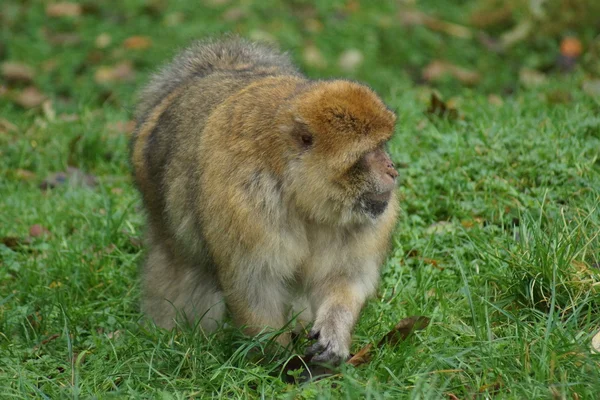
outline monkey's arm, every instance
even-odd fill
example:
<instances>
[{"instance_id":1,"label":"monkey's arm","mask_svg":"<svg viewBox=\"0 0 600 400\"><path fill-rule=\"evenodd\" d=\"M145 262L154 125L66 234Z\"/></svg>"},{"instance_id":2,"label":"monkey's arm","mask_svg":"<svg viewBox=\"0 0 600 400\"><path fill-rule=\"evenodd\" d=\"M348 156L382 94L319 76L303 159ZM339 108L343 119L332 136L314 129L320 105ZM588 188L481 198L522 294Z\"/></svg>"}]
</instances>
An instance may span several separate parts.
<instances>
[{"instance_id":1,"label":"monkey's arm","mask_svg":"<svg viewBox=\"0 0 600 400\"><path fill-rule=\"evenodd\" d=\"M312 294L313 302L316 309L316 318L312 329L309 335L309 339L316 339L315 343L306 350L306 354L312 357L312 361L336 364L343 362L348 358L351 341L351 334L366 299L375 286L370 283L349 277L345 278L337 276L322 283Z\"/></svg>"}]
</instances>

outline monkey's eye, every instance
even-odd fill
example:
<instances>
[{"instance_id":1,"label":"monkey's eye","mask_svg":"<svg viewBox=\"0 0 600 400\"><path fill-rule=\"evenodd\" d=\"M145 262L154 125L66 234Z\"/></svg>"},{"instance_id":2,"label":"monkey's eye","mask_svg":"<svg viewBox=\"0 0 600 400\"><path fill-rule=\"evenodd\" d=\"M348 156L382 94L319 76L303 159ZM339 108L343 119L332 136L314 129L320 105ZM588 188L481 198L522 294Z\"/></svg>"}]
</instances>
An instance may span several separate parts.
<instances>
[{"instance_id":1,"label":"monkey's eye","mask_svg":"<svg viewBox=\"0 0 600 400\"><path fill-rule=\"evenodd\" d=\"M307 147L311 146L313 143L313 139L312 135L308 134L303 134L301 137L302 144Z\"/></svg>"}]
</instances>

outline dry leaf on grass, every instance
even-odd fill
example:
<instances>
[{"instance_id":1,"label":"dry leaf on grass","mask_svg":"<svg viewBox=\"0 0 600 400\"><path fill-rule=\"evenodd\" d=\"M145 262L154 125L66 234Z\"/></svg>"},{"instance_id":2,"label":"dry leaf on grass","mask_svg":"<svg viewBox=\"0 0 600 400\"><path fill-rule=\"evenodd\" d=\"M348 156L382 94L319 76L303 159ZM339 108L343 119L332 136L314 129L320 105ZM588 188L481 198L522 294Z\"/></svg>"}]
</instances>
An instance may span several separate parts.
<instances>
[{"instance_id":1,"label":"dry leaf on grass","mask_svg":"<svg viewBox=\"0 0 600 400\"><path fill-rule=\"evenodd\" d=\"M470 15L469 20L470 24L475 27L484 29L489 27L494 26L505 24L511 21L513 12L512 7L508 4L504 4L502 7L493 9L482 9L475 11Z\"/></svg>"},{"instance_id":2,"label":"dry leaf on grass","mask_svg":"<svg viewBox=\"0 0 600 400\"><path fill-rule=\"evenodd\" d=\"M357 69L364 61L364 57L361 51L357 49L348 49L340 55L338 63L341 69L347 72L351 72Z\"/></svg>"},{"instance_id":3,"label":"dry leaf on grass","mask_svg":"<svg viewBox=\"0 0 600 400\"><path fill-rule=\"evenodd\" d=\"M36 350L40 348L40 347L46 344L59 338L60 336L60 334L54 334L49 337L43 340L37 345L32 349Z\"/></svg>"},{"instance_id":4,"label":"dry leaf on grass","mask_svg":"<svg viewBox=\"0 0 600 400\"><path fill-rule=\"evenodd\" d=\"M173 13L169 13L164 16L164 24L168 27L172 27L180 25L181 23L185 21L185 14L181 12L171 12Z\"/></svg>"},{"instance_id":5,"label":"dry leaf on grass","mask_svg":"<svg viewBox=\"0 0 600 400\"><path fill-rule=\"evenodd\" d=\"M591 341L592 349L593 352L600 353L600 331L598 331L594 336Z\"/></svg>"},{"instance_id":6,"label":"dry leaf on grass","mask_svg":"<svg viewBox=\"0 0 600 400\"><path fill-rule=\"evenodd\" d=\"M503 101L501 97L495 94L492 94L488 95L488 100L489 104L499 107L503 105L504 102Z\"/></svg>"},{"instance_id":7,"label":"dry leaf on grass","mask_svg":"<svg viewBox=\"0 0 600 400\"><path fill-rule=\"evenodd\" d=\"M223 20L230 22L237 22L243 19L247 16L247 11L242 7L232 7L225 11L222 16Z\"/></svg>"},{"instance_id":8,"label":"dry leaf on grass","mask_svg":"<svg viewBox=\"0 0 600 400\"><path fill-rule=\"evenodd\" d=\"M124 133L126 134L130 134L134 131L136 123L133 119L128 121L120 121L112 122L107 124L107 129L111 132L117 133L120 134Z\"/></svg>"},{"instance_id":9,"label":"dry leaf on grass","mask_svg":"<svg viewBox=\"0 0 600 400\"><path fill-rule=\"evenodd\" d=\"M451 120L459 118L459 114L457 110L453 108L448 105L443 101L433 92L431 95L430 105L427 110L427 114L438 116L438 117L451 119Z\"/></svg>"},{"instance_id":10,"label":"dry leaf on grass","mask_svg":"<svg viewBox=\"0 0 600 400\"><path fill-rule=\"evenodd\" d=\"M547 79L545 74L536 70L531 69L523 67L519 72L519 81L526 87L534 87L539 86L545 83Z\"/></svg>"},{"instance_id":11,"label":"dry leaf on grass","mask_svg":"<svg viewBox=\"0 0 600 400\"><path fill-rule=\"evenodd\" d=\"M46 96L42 93L37 88L33 86L29 86L15 96L14 101L19 105L25 108L32 108L40 106L46 99Z\"/></svg>"},{"instance_id":12,"label":"dry leaf on grass","mask_svg":"<svg viewBox=\"0 0 600 400\"><path fill-rule=\"evenodd\" d=\"M461 82L468 85L472 85L476 84L480 81L481 77L479 73L454 65L445 61L435 60L426 66L422 72L422 75L424 79L430 82L440 80L449 75L457 79Z\"/></svg>"},{"instance_id":13,"label":"dry leaf on grass","mask_svg":"<svg viewBox=\"0 0 600 400\"><path fill-rule=\"evenodd\" d=\"M17 126L13 124L9 121L3 118L0 118L0 133L12 132L16 132L18 128L17 127Z\"/></svg>"},{"instance_id":14,"label":"dry leaf on grass","mask_svg":"<svg viewBox=\"0 0 600 400\"><path fill-rule=\"evenodd\" d=\"M561 41L560 48L560 52L563 56L575 58L580 56L583 50L582 44L577 38L573 37L566 37Z\"/></svg>"},{"instance_id":15,"label":"dry leaf on grass","mask_svg":"<svg viewBox=\"0 0 600 400\"><path fill-rule=\"evenodd\" d=\"M30 181L36 178L36 174L33 172L28 170L22 169L18 169L14 171L15 177L23 181Z\"/></svg>"},{"instance_id":16,"label":"dry leaf on grass","mask_svg":"<svg viewBox=\"0 0 600 400\"><path fill-rule=\"evenodd\" d=\"M133 36L128 38L123 42L123 46L127 49L138 50L143 50L148 48L152 46L152 41L149 37L145 36Z\"/></svg>"},{"instance_id":17,"label":"dry leaf on grass","mask_svg":"<svg viewBox=\"0 0 600 400\"><path fill-rule=\"evenodd\" d=\"M22 63L14 62L5 62L1 64L1 72L2 76L6 81L11 82L24 82L28 83L33 81L34 75L34 71L32 67L28 65Z\"/></svg>"},{"instance_id":18,"label":"dry leaf on grass","mask_svg":"<svg viewBox=\"0 0 600 400\"><path fill-rule=\"evenodd\" d=\"M600 79L596 79L598 80L587 80L583 82L582 88L585 93L591 96L596 97L600 97Z\"/></svg>"},{"instance_id":19,"label":"dry leaf on grass","mask_svg":"<svg viewBox=\"0 0 600 400\"><path fill-rule=\"evenodd\" d=\"M430 318L422 316L412 316L403 319L375 345L369 343L345 362L354 366L358 366L366 363L371 360L373 347L381 347L387 344L393 345L408 338L414 331L426 329L430 322ZM285 383L300 383L319 379L337 373L337 371L322 365L316 365L310 362L308 357L295 355L284 363L280 369L282 373L281 378Z\"/></svg>"},{"instance_id":20,"label":"dry leaf on grass","mask_svg":"<svg viewBox=\"0 0 600 400\"><path fill-rule=\"evenodd\" d=\"M308 66L316 68L323 68L327 67L327 62L325 58L319 49L313 44L309 44L304 48L302 56L304 61Z\"/></svg>"},{"instance_id":21,"label":"dry leaf on grass","mask_svg":"<svg viewBox=\"0 0 600 400\"><path fill-rule=\"evenodd\" d=\"M97 36L95 40L95 44L97 48L103 49L107 47L111 44L112 41L112 37L107 33L101 33L101 34Z\"/></svg>"},{"instance_id":22,"label":"dry leaf on grass","mask_svg":"<svg viewBox=\"0 0 600 400\"><path fill-rule=\"evenodd\" d=\"M75 45L81 43L82 38L79 34L74 32L56 33L52 33L48 32L45 36L46 41L53 45L66 45L64 46Z\"/></svg>"},{"instance_id":23,"label":"dry leaf on grass","mask_svg":"<svg viewBox=\"0 0 600 400\"><path fill-rule=\"evenodd\" d=\"M135 76L135 72L133 69L132 63L128 61L124 61L114 66L103 66L98 68L94 76L96 82L101 84L115 82L122 82L129 81L133 80Z\"/></svg>"},{"instance_id":24,"label":"dry leaf on grass","mask_svg":"<svg viewBox=\"0 0 600 400\"><path fill-rule=\"evenodd\" d=\"M81 15L83 10L81 5L76 3L68 2L60 2L56 3L52 3L47 5L46 10L46 15L50 17L77 17Z\"/></svg>"},{"instance_id":25,"label":"dry leaf on grass","mask_svg":"<svg viewBox=\"0 0 600 400\"><path fill-rule=\"evenodd\" d=\"M515 26L515 27L511 30L501 35L500 40L503 49L506 49L521 41L525 40L530 34L533 28L533 24L528 20L526 20Z\"/></svg>"},{"instance_id":26,"label":"dry leaf on grass","mask_svg":"<svg viewBox=\"0 0 600 400\"><path fill-rule=\"evenodd\" d=\"M472 32L469 28L453 23L441 20L437 18L428 15L420 11L414 10L401 10L398 15L401 22L406 26L417 25L424 25L433 30L448 34L452 36L468 39L473 36Z\"/></svg>"},{"instance_id":27,"label":"dry leaf on grass","mask_svg":"<svg viewBox=\"0 0 600 400\"><path fill-rule=\"evenodd\" d=\"M426 329L430 322L430 318L423 316L410 316L399 321L394 328L383 337L377 344L378 348L386 344L394 345L401 341L406 340L414 331ZM368 344L348 360L347 363L356 366L369 362L371 358L372 344Z\"/></svg>"}]
</instances>

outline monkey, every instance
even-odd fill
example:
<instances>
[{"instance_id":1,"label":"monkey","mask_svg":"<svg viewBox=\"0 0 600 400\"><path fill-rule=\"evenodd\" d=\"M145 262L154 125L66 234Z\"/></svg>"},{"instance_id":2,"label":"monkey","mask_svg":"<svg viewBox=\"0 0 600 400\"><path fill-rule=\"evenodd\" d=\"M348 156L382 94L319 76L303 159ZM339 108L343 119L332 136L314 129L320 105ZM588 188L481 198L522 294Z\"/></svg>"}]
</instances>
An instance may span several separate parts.
<instances>
[{"instance_id":1,"label":"monkey","mask_svg":"<svg viewBox=\"0 0 600 400\"><path fill-rule=\"evenodd\" d=\"M134 181L140 192L147 217L147 253L141 269L141 311L159 327L172 328L179 320L197 324L208 333L220 327L226 314L249 336L283 328L294 315L304 325L312 324L308 337L312 341L305 351L312 361L337 365L349 357L351 335L365 301L376 292L380 269L388 251L398 212L396 182L398 174L386 149L396 125L396 116L368 86L345 79L311 80L300 73L288 55L267 44L256 43L234 35L197 41L152 77L140 96L135 115L136 127L131 140L131 160ZM289 332L276 337L279 344L290 344Z\"/></svg>"}]
</instances>

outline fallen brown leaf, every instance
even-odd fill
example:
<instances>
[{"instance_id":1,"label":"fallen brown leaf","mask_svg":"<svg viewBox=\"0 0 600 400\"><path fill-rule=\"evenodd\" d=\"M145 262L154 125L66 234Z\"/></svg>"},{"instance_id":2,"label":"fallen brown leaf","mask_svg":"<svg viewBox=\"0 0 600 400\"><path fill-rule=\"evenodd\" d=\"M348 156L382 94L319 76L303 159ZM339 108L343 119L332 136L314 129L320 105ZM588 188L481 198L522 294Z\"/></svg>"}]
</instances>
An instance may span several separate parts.
<instances>
[{"instance_id":1,"label":"fallen brown leaf","mask_svg":"<svg viewBox=\"0 0 600 400\"><path fill-rule=\"evenodd\" d=\"M50 342L55 340L60 337L60 334L54 334L49 337L43 340L37 345L32 349L36 350L39 349L41 346L46 344Z\"/></svg>"},{"instance_id":2,"label":"fallen brown leaf","mask_svg":"<svg viewBox=\"0 0 600 400\"><path fill-rule=\"evenodd\" d=\"M124 61L112 67L106 66L99 67L96 72L94 77L96 82L101 84L113 82L120 82L129 81L135 78L135 71L133 70L132 63L128 61Z\"/></svg>"},{"instance_id":3,"label":"fallen brown leaf","mask_svg":"<svg viewBox=\"0 0 600 400\"><path fill-rule=\"evenodd\" d=\"M581 55L583 50L583 46L581 42L577 38L573 37L566 37L561 41L560 48L560 52L563 56L575 58Z\"/></svg>"},{"instance_id":4,"label":"fallen brown leaf","mask_svg":"<svg viewBox=\"0 0 600 400\"><path fill-rule=\"evenodd\" d=\"M503 105L503 101L501 97L495 94L491 94L489 95L488 96L488 102L492 105L499 107Z\"/></svg>"},{"instance_id":5,"label":"fallen brown leaf","mask_svg":"<svg viewBox=\"0 0 600 400\"><path fill-rule=\"evenodd\" d=\"M74 122L79 120L79 116L76 114L69 114L63 113L58 116L58 117L61 121L66 122Z\"/></svg>"},{"instance_id":6,"label":"fallen brown leaf","mask_svg":"<svg viewBox=\"0 0 600 400\"><path fill-rule=\"evenodd\" d=\"M533 28L533 24L528 20L524 20L524 21L515 26L512 30L508 31L501 35L500 40L503 49L506 49L521 41L525 40L530 34Z\"/></svg>"},{"instance_id":7,"label":"fallen brown leaf","mask_svg":"<svg viewBox=\"0 0 600 400\"><path fill-rule=\"evenodd\" d=\"M519 81L526 87L534 87L539 86L545 83L547 79L546 80L546 75L539 71L523 67L519 72Z\"/></svg>"},{"instance_id":8,"label":"fallen brown leaf","mask_svg":"<svg viewBox=\"0 0 600 400\"><path fill-rule=\"evenodd\" d=\"M108 339L117 339L122 335L122 331L121 330L117 330L113 332L110 332L106 334Z\"/></svg>"},{"instance_id":9,"label":"fallen brown leaf","mask_svg":"<svg viewBox=\"0 0 600 400\"><path fill-rule=\"evenodd\" d=\"M411 316L406 318L405 318L398 322L392 331L391 331L382 338L378 344L378 347L386 343L392 344L392 345L397 343L408 338L415 330L421 330L426 329L430 322L430 318L423 316Z\"/></svg>"},{"instance_id":10,"label":"fallen brown leaf","mask_svg":"<svg viewBox=\"0 0 600 400\"><path fill-rule=\"evenodd\" d=\"M327 67L327 62L325 58L319 49L313 44L309 44L304 48L302 56L304 61L308 66L316 68L323 68Z\"/></svg>"},{"instance_id":11,"label":"fallen brown leaf","mask_svg":"<svg viewBox=\"0 0 600 400\"><path fill-rule=\"evenodd\" d=\"M457 110L449 106L443 101L433 92L431 95L431 100L429 108L427 109L427 113L443 118L456 119L460 116Z\"/></svg>"},{"instance_id":12,"label":"fallen brown leaf","mask_svg":"<svg viewBox=\"0 0 600 400\"><path fill-rule=\"evenodd\" d=\"M232 7L225 11L222 16L223 20L230 22L236 22L241 20L247 16L247 14L246 10L242 7Z\"/></svg>"},{"instance_id":13,"label":"fallen brown leaf","mask_svg":"<svg viewBox=\"0 0 600 400\"><path fill-rule=\"evenodd\" d=\"M47 100L42 103L42 110L46 119L50 121L54 121L56 118L56 113L53 107L53 103L49 100Z\"/></svg>"},{"instance_id":14,"label":"fallen brown leaf","mask_svg":"<svg viewBox=\"0 0 600 400\"><path fill-rule=\"evenodd\" d=\"M0 133L11 132L15 132L18 130L17 126L13 124L9 121L3 118L0 118Z\"/></svg>"},{"instance_id":15,"label":"fallen brown leaf","mask_svg":"<svg viewBox=\"0 0 600 400\"><path fill-rule=\"evenodd\" d=\"M512 19L512 9L510 4L504 4L501 8L491 9L484 9L478 10L474 12L470 15L469 20L470 24L478 28L486 28L507 23Z\"/></svg>"},{"instance_id":16,"label":"fallen brown leaf","mask_svg":"<svg viewBox=\"0 0 600 400\"><path fill-rule=\"evenodd\" d=\"M18 169L16 170L15 171L15 176L19 179L25 181L29 181L35 179L36 175L34 172L28 170L22 169Z\"/></svg>"},{"instance_id":17,"label":"fallen brown leaf","mask_svg":"<svg viewBox=\"0 0 600 400\"><path fill-rule=\"evenodd\" d=\"M80 4L68 2L59 2L57 3L52 3L47 5L46 10L46 15L50 17L79 17L82 13L82 8Z\"/></svg>"},{"instance_id":18,"label":"fallen brown leaf","mask_svg":"<svg viewBox=\"0 0 600 400\"><path fill-rule=\"evenodd\" d=\"M501 43L498 39L491 36L482 31L477 33L477 38L480 43L488 50L494 53L503 53L504 49Z\"/></svg>"},{"instance_id":19,"label":"fallen brown leaf","mask_svg":"<svg viewBox=\"0 0 600 400\"><path fill-rule=\"evenodd\" d=\"M29 86L19 93L14 99L17 104L25 108L32 108L40 106L46 99L46 96L42 93L37 88L33 86Z\"/></svg>"},{"instance_id":20,"label":"fallen brown leaf","mask_svg":"<svg viewBox=\"0 0 600 400\"><path fill-rule=\"evenodd\" d=\"M437 81L444 78L445 76L449 75L457 79L464 84L471 85L477 84L481 78L479 73L463 68L441 60L435 60L425 67L422 73L423 78L428 81Z\"/></svg>"},{"instance_id":21,"label":"fallen brown leaf","mask_svg":"<svg viewBox=\"0 0 600 400\"><path fill-rule=\"evenodd\" d=\"M145 36L133 36L128 38L123 42L123 46L127 49L137 50L141 50L146 49L152 46L152 41L149 37Z\"/></svg>"},{"instance_id":22,"label":"fallen brown leaf","mask_svg":"<svg viewBox=\"0 0 600 400\"><path fill-rule=\"evenodd\" d=\"M361 349L348 360L347 363L351 365L356 366L367 363L371 360L371 353L373 345L369 343Z\"/></svg>"},{"instance_id":23,"label":"fallen brown leaf","mask_svg":"<svg viewBox=\"0 0 600 400\"><path fill-rule=\"evenodd\" d=\"M547 92L546 94L546 98L549 103L554 104L566 104L571 102L572 100L572 96L570 92L558 89L557 89Z\"/></svg>"},{"instance_id":24,"label":"fallen brown leaf","mask_svg":"<svg viewBox=\"0 0 600 400\"><path fill-rule=\"evenodd\" d=\"M319 33L323 30L324 26L322 22L315 18L309 18L305 20L304 21L304 29L309 32L312 33Z\"/></svg>"},{"instance_id":25,"label":"fallen brown leaf","mask_svg":"<svg viewBox=\"0 0 600 400\"><path fill-rule=\"evenodd\" d=\"M403 319L397 323L393 330L389 332L377 343L376 347L379 348L384 345L387 344L393 345L408 338L415 330L423 330L430 324L430 318L423 316L412 316ZM373 344L368 344L364 347L346 362L352 365L357 366L369 362L371 358L370 354L373 348Z\"/></svg>"},{"instance_id":26,"label":"fallen brown leaf","mask_svg":"<svg viewBox=\"0 0 600 400\"><path fill-rule=\"evenodd\" d=\"M135 127L136 124L134 120L130 120L128 121L118 121L111 123L107 124L107 129L113 132L121 134L121 133L130 134L134 131Z\"/></svg>"},{"instance_id":27,"label":"fallen brown leaf","mask_svg":"<svg viewBox=\"0 0 600 400\"><path fill-rule=\"evenodd\" d=\"M97 48L103 49L107 47L111 44L112 41L112 37L107 33L101 33L101 34L97 36L95 40L95 44Z\"/></svg>"},{"instance_id":28,"label":"fallen brown leaf","mask_svg":"<svg viewBox=\"0 0 600 400\"><path fill-rule=\"evenodd\" d=\"M62 45L68 46L71 45L75 45L81 43L82 38L79 34L74 32L56 33L51 33L47 32L45 36L48 43L59 46Z\"/></svg>"},{"instance_id":29,"label":"fallen brown leaf","mask_svg":"<svg viewBox=\"0 0 600 400\"><path fill-rule=\"evenodd\" d=\"M56 58L52 58L42 62L41 67L44 72L49 73L54 71L59 66L59 62Z\"/></svg>"},{"instance_id":30,"label":"fallen brown leaf","mask_svg":"<svg viewBox=\"0 0 600 400\"><path fill-rule=\"evenodd\" d=\"M339 58L338 64L340 68L348 72L356 70L364 61L364 57L361 51L357 49L348 49L341 54Z\"/></svg>"},{"instance_id":31,"label":"fallen brown leaf","mask_svg":"<svg viewBox=\"0 0 600 400\"><path fill-rule=\"evenodd\" d=\"M173 27L178 25L185 21L185 14L181 12L171 12L173 13L168 13L164 18L164 24L168 27Z\"/></svg>"},{"instance_id":32,"label":"fallen brown leaf","mask_svg":"<svg viewBox=\"0 0 600 400\"><path fill-rule=\"evenodd\" d=\"M596 97L600 97L600 79L595 79L597 80L587 80L583 82L582 88L585 93L591 96ZM0 125L1 127L1 123L0 121Z\"/></svg>"},{"instance_id":33,"label":"fallen brown leaf","mask_svg":"<svg viewBox=\"0 0 600 400\"><path fill-rule=\"evenodd\" d=\"M1 64L1 71L2 77L6 80L10 82L24 82L28 83L33 81L34 75L34 71L32 67L26 64L15 62L5 62Z\"/></svg>"},{"instance_id":34,"label":"fallen brown leaf","mask_svg":"<svg viewBox=\"0 0 600 400\"><path fill-rule=\"evenodd\" d=\"M453 23L441 20L437 18L428 15L420 11L414 10L401 10L399 13L399 18L403 24L408 26L413 25L424 25L433 30L448 34L452 36L468 39L472 37L472 32L469 28Z\"/></svg>"},{"instance_id":35,"label":"fallen brown leaf","mask_svg":"<svg viewBox=\"0 0 600 400\"><path fill-rule=\"evenodd\" d=\"M592 339L591 344L592 346L592 350L597 353L600 353L600 331L598 331L594 336Z\"/></svg>"}]
</instances>

